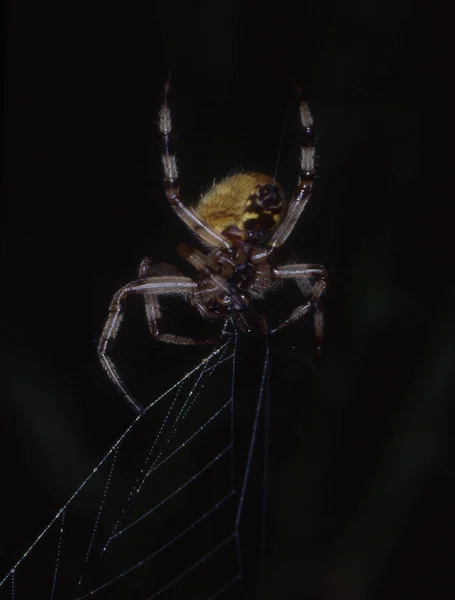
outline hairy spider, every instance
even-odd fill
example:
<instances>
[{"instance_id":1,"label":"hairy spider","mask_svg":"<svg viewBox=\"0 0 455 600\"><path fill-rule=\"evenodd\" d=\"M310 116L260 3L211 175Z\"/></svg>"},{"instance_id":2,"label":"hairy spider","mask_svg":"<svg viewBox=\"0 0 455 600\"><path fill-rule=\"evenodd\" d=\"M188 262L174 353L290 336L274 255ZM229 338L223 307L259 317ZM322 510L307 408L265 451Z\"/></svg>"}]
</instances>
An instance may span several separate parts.
<instances>
[{"instance_id":1,"label":"hairy spider","mask_svg":"<svg viewBox=\"0 0 455 600\"><path fill-rule=\"evenodd\" d=\"M295 192L287 203L282 189L273 177L257 173L241 173L232 175L213 185L211 189L201 197L195 207L186 207L180 198L176 159L171 147L172 120L168 101L169 80L165 87L164 101L159 114L159 128L163 144L162 161L166 196L176 214L193 232L207 249L207 254L180 243L177 250L198 272L194 279L184 276L173 266L163 263L153 264L147 257L140 263L139 278L120 288L113 297L98 347L101 362L108 375L137 411L142 410L126 389L108 353L109 347L117 335L123 316L125 299L131 294L141 294L144 298L146 315L151 335L156 339L165 342L184 345L216 343L221 339L200 339L161 332L159 327L161 316L159 295L177 295L188 301L205 318L230 318L241 331L249 331L254 328L267 333L273 333L298 320L310 310L314 312L314 326L318 352L322 349L323 317L319 299L326 288L326 268L315 264L277 264L277 251L287 239L310 198L315 170L315 157L313 119L307 102L300 98L300 118L302 129L299 181ZM305 299L279 324L270 329L264 316L256 312L252 301L279 287L284 279L294 279Z\"/></svg>"}]
</instances>

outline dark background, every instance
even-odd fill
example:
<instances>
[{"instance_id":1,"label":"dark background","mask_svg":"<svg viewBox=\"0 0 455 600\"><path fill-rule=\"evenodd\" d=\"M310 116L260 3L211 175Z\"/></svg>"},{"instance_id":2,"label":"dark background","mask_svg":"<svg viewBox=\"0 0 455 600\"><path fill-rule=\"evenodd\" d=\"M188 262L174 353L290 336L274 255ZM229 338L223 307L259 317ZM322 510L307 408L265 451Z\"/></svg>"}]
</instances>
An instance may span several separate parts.
<instances>
[{"instance_id":1,"label":"dark background","mask_svg":"<svg viewBox=\"0 0 455 600\"><path fill-rule=\"evenodd\" d=\"M275 372L271 390L289 412L289 433L283 407L272 430L279 457L272 457L271 494L272 547L268 586L269 598L405 598L418 594L446 598L454 588L453 513L455 494L451 384L455 329L449 247L452 225L440 210L448 193L443 177L451 170L436 140L440 86L433 73L437 59L428 16L408 1L280 3L268 8L258 2L173 2L115 6L107 3L5 3L5 149L1 246L2 282L2 512L0 558L5 573L129 423L133 413L104 375L96 358L96 343L113 291L133 278L143 255L182 266L175 251L176 244L193 239L167 206L162 189L157 118L165 76L172 71L172 103L183 198L193 202L203 189L235 168L273 173L280 149L278 179L290 194L299 171L295 84L299 80L310 100L317 125L319 166L313 198L288 243L305 261L323 263L332 271L327 300L326 358L316 372L297 360L292 380ZM176 353L151 344L151 352L173 377ZM287 395L300 399L302 406L286 401Z\"/></svg>"}]
</instances>

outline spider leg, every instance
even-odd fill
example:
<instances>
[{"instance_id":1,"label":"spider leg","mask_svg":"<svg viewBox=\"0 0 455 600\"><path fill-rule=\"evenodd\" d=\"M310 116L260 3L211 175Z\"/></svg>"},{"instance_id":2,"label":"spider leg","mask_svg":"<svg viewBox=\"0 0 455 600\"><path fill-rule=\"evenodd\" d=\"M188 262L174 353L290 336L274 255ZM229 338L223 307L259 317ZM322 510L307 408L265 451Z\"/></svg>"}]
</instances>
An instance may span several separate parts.
<instances>
[{"instance_id":1,"label":"spider leg","mask_svg":"<svg viewBox=\"0 0 455 600\"><path fill-rule=\"evenodd\" d=\"M151 335L157 340L181 345L201 345L214 344L219 342L222 338L210 339L199 339L187 336L182 336L171 334L161 333L159 329L159 322L162 316L158 296L164 292L155 293L143 292L146 315L148 324ZM194 285L196 290L196 285L191 279L184 277L174 266L163 263L153 264L147 257L140 263L139 274L140 279L154 279L158 276L166 276L171 275L181 280L191 281ZM204 305L193 298L193 302L202 313L204 309Z\"/></svg>"},{"instance_id":2,"label":"spider leg","mask_svg":"<svg viewBox=\"0 0 455 600\"><path fill-rule=\"evenodd\" d=\"M178 169L175 154L171 149L172 143L172 122L170 109L167 98L170 87L170 79L165 83L164 100L159 113L159 129L163 144L162 163L164 175L165 192L169 202L179 218L199 237L207 244L214 247L230 248L230 243L210 228L204 221L199 218L194 210L185 206L180 198L180 192L178 178Z\"/></svg>"},{"instance_id":3,"label":"spider leg","mask_svg":"<svg viewBox=\"0 0 455 600\"><path fill-rule=\"evenodd\" d=\"M313 118L307 102L300 98L301 145L299 182L296 190L290 200L288 209L284 218L271 237L269 243L271 250L282 245L288 238L310 198L312 190L315 171L315 135L313 125Z\"/></svg>"},{"instance_id":4,"label":"spider leg","mask_svg":"<svg viewBox=\"0 0 455 600\"><path fill-rule=\"evenodd\" d=\"M323 337L323 312L319 300L326 288L327 272L325 268L319 265L309 264L295 264L278 267L274 269L275 276L279 279L293 279L296 283L304 296L310 296L310 299L305 303L296 307L293 311L286 319L273 329L268 332L273 334L301 318L310 310L314 310L314 325L316 341L316 345L318 356L320 356L322 351ZM314 285L310 280L316 278Z\"/></svg>"},{"instance_id":5,"label":"spider leg","mask_svg":"<svg viewBox=\"0 0 455 600\"><path fill-rule=\"evenodd\" d=\"M146 309L156 320L152 319L153 327L149 320L151 332L154 336L165 341L176 343L192 343L183 338L168 336L160 337L156 323L160 315L159 306L156 296L170 294L182 296L184 298L189 299L198 285L190 279L182 276L166 275L159 277L151 277L131 282L117 291L112 300L109 311L98 345L98 354L103 367L110 378L137 412L142 412L142 409L127 390L121 379L115 366L109 355L109 349L117 336L123 317L125 299L132 294L142 294L146 300Z\"/></svg>"}]
</instances>

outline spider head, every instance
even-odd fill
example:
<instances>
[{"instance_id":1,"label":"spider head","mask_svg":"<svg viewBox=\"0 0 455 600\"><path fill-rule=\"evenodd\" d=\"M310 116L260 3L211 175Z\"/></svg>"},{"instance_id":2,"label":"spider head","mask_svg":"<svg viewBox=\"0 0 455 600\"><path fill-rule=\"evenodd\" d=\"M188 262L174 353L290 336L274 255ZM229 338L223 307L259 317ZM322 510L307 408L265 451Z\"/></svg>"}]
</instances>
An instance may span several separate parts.
<instances>
[{"instance_id":1,"label":"spider head","mask_svg":"<svg viewBox=\"0 0 455 600\"><path fill-rule=\"evenodd\" d=\"M242 173L228 177L217 183L201 198L196 210L199 216L215 231L233 243L246 241L257 243L266 239L273 229L282 219L285 209L285 197L282 189L273 177L257 173Z\"/></svg>"}]
</instances>

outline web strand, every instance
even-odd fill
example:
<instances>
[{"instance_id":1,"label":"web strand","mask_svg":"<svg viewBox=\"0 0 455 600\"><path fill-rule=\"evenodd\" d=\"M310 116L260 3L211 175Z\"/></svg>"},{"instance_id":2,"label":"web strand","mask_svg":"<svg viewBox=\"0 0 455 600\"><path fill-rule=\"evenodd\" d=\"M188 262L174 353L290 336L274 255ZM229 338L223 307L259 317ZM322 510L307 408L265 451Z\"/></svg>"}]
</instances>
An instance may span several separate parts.
<instances>
[{"instance_id":1,"label":"web strand","mask_svg":"<svg viewBox=\"0 0 455 600\"><path fill-rule=\"evenodd\" d=\"M267 401L270 353L267 341L256 398L251 398L252 418L245 432L236 425L236 404L245 401L236 393L240 384L237 373L238 337L234 328L226 343L217 348L165 392L149 403L143 414L137 416L12 568L0 582L0 597L9 584L10 599L20 598L18 581L30 583L35 593L38 577L33 565L40 563L39 574L44 576L40 561L55 536L54 561L50 568L50 598L68 597L73 599L125 597L132 581L143 581L143 600L180 596L188 588L207 600L224 597L232 592L237 598L237 587L243 585L245 566L245 537L242 532L243 514L250 492L252 470L257 468L255 456L262 453L262 517L257 536L257 599L260 595L265 547L265 521L268 459L266 455L268 415L262 412ZM100 497L91 515L87 515L91 522L84 548L78 504L81 500L84 507L95 490ZM128 461L138 453L137 464L130 483L123 481L131 469ZM261 418L264 423L263 448L258 449L258 435ZM213 581L204 574L207 567L220 574ZM240 438L248 435L247 451L242 455Z\"/></svg>"}]
</instances>

